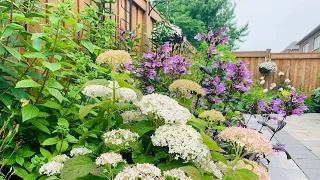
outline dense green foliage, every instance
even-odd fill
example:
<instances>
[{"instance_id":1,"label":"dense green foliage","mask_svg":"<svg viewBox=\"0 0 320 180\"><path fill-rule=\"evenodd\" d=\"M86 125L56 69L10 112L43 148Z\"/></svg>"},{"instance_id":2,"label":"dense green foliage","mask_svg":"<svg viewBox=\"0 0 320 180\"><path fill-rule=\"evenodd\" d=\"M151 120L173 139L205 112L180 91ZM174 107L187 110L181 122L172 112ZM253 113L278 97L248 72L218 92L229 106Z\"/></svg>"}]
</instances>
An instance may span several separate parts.
<instances>
[{"instance_id":1,"label":"dense green foliage","mask_svg":"<svg viewBox=\"0 0 320 180\"><path fill-rule=\"evenodd\" d=\"M187 38L190 43L196 47L199 47L200 44L193 38L198 32L202 33L206 32L209 27L213 27L217 30L223 27L227 27L231 30L228 35L231 37L231 41L229 41L229 49L237 49L237 42L241 42L248 33L248 23L245 26L238 28L235 19L235 14L234 12L235 4L230 0L170 0L165 3L159 3L156 8L165 15L164 16L168 19L174 24L180 27L183 31ZM153 4L157 4L158 0L154 0Z\"/></svg>"}]
</instances>

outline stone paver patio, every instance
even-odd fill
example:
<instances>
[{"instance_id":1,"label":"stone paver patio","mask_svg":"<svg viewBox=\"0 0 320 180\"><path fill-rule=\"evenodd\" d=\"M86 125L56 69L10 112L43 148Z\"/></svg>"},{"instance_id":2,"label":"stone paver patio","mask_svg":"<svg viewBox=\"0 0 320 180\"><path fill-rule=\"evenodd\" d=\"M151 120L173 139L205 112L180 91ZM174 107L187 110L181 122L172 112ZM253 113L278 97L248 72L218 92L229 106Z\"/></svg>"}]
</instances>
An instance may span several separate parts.
<instances>
[{"instance_id":1,"label":"stone paver patio","mask_svg":"<svg viewBox=\"0 0 320 180\"><path fill-rule=\"evenodd\" d=\"M272 180L320 180L320 114L304 114L302 117L294 116L290 117L286 120L287 124L284 129L277 133L273 139L271 144L283 143L281 144L286 144L286 149L292 157L292 159L288 161L284 152L279 152L267 157L271 161L268 167L271 179ZM257 123L257 119L263 119L259 116L256 119L252 117L248 126L250 128L260 129L261 125ZM266 127L262 131L263 135L270 139L271 133ZM274 121L270 121L271 125L276 125ZM249 119L249 114L244 117Z\"/></svg>"}]
</instances>

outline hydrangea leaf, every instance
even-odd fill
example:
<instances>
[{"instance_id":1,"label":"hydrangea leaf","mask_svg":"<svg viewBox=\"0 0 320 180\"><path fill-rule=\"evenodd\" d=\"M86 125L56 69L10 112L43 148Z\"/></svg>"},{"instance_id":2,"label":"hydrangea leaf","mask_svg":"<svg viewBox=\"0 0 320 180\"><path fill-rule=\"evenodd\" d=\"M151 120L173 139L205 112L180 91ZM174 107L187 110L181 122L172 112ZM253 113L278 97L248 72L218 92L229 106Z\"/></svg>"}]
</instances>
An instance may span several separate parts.
<instances>
[{"instance_id":1,"label":"hydrangea leaf","mask_svg":"<svg viewBox=\"0 0 320 180\"><path fill-rule=\"evenodd\" d=\"M192 166L184 166L186 167L182 167L178 168L180 169L186 173L193 179L202 179L201 176L201 174L198 170L198 169Z\"/></svg>"},{"instance_id":2,"label":"hydrangea leaf","mask_svg":"<svg viewBox=\"0 0 320 180\"><path fill-rule=\"evenodd\" d=\"M87 175L97 167L95 163L93 162L92 161L90 157L84 156L77 156L75 157L70 159L65 162L64 167L61 172L61 180L75 180L80 177L82 177Z\"/></svg>"},{"instance_id":3,"label":"hydrangea leaf","mask_svg":"<svg viewBox=\"0 0 320 180\"><path fill-rule=\"evenodd\" d=\"M200 133L203 140L204 144L206 144L210 150L213 150L218 151L219 149L219 147L215 141L202 131Z\"/></svg>"}]
</instances>

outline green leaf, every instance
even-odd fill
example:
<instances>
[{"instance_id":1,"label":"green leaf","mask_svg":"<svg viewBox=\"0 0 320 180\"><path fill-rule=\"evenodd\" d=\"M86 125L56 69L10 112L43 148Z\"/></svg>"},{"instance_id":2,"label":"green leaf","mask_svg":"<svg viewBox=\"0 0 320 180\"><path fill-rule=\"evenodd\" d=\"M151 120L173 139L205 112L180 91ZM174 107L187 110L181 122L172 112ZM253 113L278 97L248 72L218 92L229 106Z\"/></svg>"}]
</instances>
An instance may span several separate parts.
<instances>
[{"instance_id":1,"label":"green leaf","mask_svg":"<svg viewBox=\"0 0 320 180\"><path fill-rule=\"evenodd\" d=\"M16 50L10 47L6 46L4 46L7 51L14 57L19 60L23 59L22 58L20 53Z\"/></svg>"},{"instance_id":2,"label":"green leaf","mask_svg":"<svg viewBox=\"0 0 320 180\"><path fill-rule=\"evenodd\" d=\"M16 99L19 100L25 98L23 99L27 99L28 96L27 93L25 93L23 88L17 88L11 87L11 92Z\"/></svg>"},{"instance_id":3,"label":"green leaf","mask_svg":"<svg viewBox=\"0 0 320 180\"><path fill-rule=\"evenodd\" d=\"M196 179L194 180L198 179L200 180L201 178L201 174L198 170L198 169L192 166L184 166L186 167L182 167L178 168L180 169L186 173L193 179Z\"/></svg>"},{"instance_id":4,"label":"green leaf","mask_svg":"<svg viewBox=\"0 0 320 180\"><path fill-rule=\"evenodd\" d=\"M50 158L52 155L49 151L41 147L40 148L40 152L42 155L48 159L50 159Z\"/></svg>"},{"instance_id":5,"label":"green leaf","mask_svg":"<svg viewBox=\"0 0 320 180\"><path fill-rule=\"evenodd\" d=\"M28 172L23 168L17 167L13 167L15 172L19 177L24 178L27 176L28 176Z\"/></svg>"},{"instance_id":6,"label":"green leaf","mask_svg":"<svg viewBox=\"0 0 320 180\"><path fill-rule=\"evenodd\" d=\"M92 42L86 39L82 40L81 41L81 45L82 45L87 49L88 49L91 54L92 52L93 54L94 50L99 49L100 51L101 48L93 44L92 43Z\"/></svg>"},{"instance_id":7,"label":"green leaf","mask_svg":"<svg viewBox=\"0 0 320 180\"><path fill-rule=\"evenodd\" d=\"M38 38L36 40L35 38L32 42L32 47L37 51L41 51L42 47L42 39Z\"/></svg>"},{"instance_id":8,"label":"green leaf","mask_svg":"<svg viewBox=\"0 0 320 180\"><path fill-rule=\"evenodd\" d=\"M58 125L61 126L65 127L69 127L69 123L66 119L62 118L59 118L58 121Z\"/></svg>"},{"instance_id":9,"label":"green leaf","mask_svg":"<svg viewBox=\"0 0 320 180\"><path fill-rule=\"evenodd\" d=\"M210 150L215 150L215 151L219 150L219 147L215 141L212 141L214 140L202 131L200 133L203 140L204 144L206 144Z\"/></svg>"},{"instance_id":10,"label":"green leaf","mask_svg":"<svg viewBox=\"0 0 320 180\"><path fill-rule=\"evenodd\" d=\"M38 176L38 174L33 172L33 173L30 174L25 177L24 180L36 180Z\"/></svg>"},{"instance_id":11,"label":"green leaf","mask_svg":"<svg viewBox=\"0 0 320 180\"><path fill-rule=\"evenodd\" d=\"M1 37L3 38L7 38L7 37L11 36L14 31L12 27L11 29L11 27L7 26L4 31Z\"/></svg>"},{"instance_id":12,"label":"green leaf","mask_svg":"<svg viewBox=\"0 0 320 180\"><path fill-rule=\"evenodd\" d=\"M0 95L0 101L2 101L6 107L8 107L10 109L12 104L12 100L11 96L10 96L7 94L4 94Z\"/></svg>"},{"instance_id":13,"label":"green leaf","mask_svg":"<svg viewBox=\"0 0 320 180\"><path fill-rule=\"evenodd\" d=\"M79 118L82 120L84 120L85 116L86 116L91 112L93 108L101 105L101 103L95 103L97 104L92 104L84 106L82 106L79 110Z\"/></svg>"},{"instance_id":14,"label":"green leaf","mask_svg":"<svg viewBox=\"0 0 320 180\"><path fill-rule=\"evenodd\" d=\"M48 127L43 124L35 120L31 120L30 122L36 127L40 130L49 134L52 134L49 132L51 131L47 128Z\"/></svg>"},{"instance_id":15,"label":"green leaf","mask_svg":"<svg viewBox=\"0 0 320 180\"><path fill-rule=\"evenodd\" d=\"M252 171L247 169L239 169L237 170L230 170L225 176L229 177L230 180L258 180L258 176Z\"/></svg>"},{"instance_id":16,"label":"green leaf","mask_svg":"<svg viewBox=\"0 0 320 180\"><path fill-rule=\"evenodd\" d=\"M47 88L48 87L53 88L60 90L64 89L64 88L57 80L53 79L49 79L46 83Z\"/></svg>"},{"instance_id":17,"label":"green leaf","mask_svg":"<svg viewBox=\"0 0 320 180\"><path fill-rule=\"evenodd\" d=\"M37 117L37 116L39 113L39 109L35 106L31 104L26 104L28 105L23 106L21 110L22 114L22 121L24 122L33 118Z\"/></svg>"},{"instance_id":18,"label":"green leaf","mask_svg":"<svg viewBox=\"0 0 320 180\"><path fill-rule=\"evenodd\" d=\"M64 98L60 92L59 90L52 88L47 87L47 89L49 93L50 94L54 97L61 103Z\"/></svg>"},{"instance_id":19,"label":"green leaf","mask_svg":"<svg viewBox=\"0 0 320 180\"><path fill-rule=\"evenodd\" d=\"M22 80L18 82L17 83L15 88L22 88L37 87L41 87L41 85L34 81L30 79L26 80Z\"/></svg>"},{"instance_id":20,"label":"green leaf","mask_svg":"<svg viewBox=\"0 0 320 180\"><path fill-rule=\"evenodd\" d=\"M32 151L24 151L23 153L23 157L30 157L36 153Z\"/></svg>"},{"instance_id":21,"label":"green leaf","mask_svg":"<svg viewBox=\"0 0 320 180\"><path fill-rule=\"evenodd\" d=\"M213 152L211 153L212 159L212 160L216 161L220 161L226 164L227 164L227 162L223 154L217 152Z\"/></svg>"},{"instance_id":22,"label":"green leaf","mask_svg":"<svg viewBox=\"0 0 320 180\"><path fill-rule=\"evenodd\" d=\"M93 162L92 161L90 157L84 156L77 156L75 157L70 159L65 162L64 167L61 172L61 180L75 180L79 177L82 177L87 175L93 170L96 168L96 164Z\"/></svg>"},{"instance_id":23,"label":"green leaf","mask_svg":"<svg viewBox=\"0 0 320 180\"><path fill-rule=\"evenodd\" d=\"M18 78L19 75L13 70L5 65L4 64L0 64L0 69L4 72L5 72L11 76L13 77Z\"/></svg>"},{"instance_id":24,"label":"green leaf","mask_svg":"<svg viewBox=\"0 0 320 180\"><path fill-rule=\"evenodd\" d=\"M54 137L47 139L41 144L45 146L48 145L52 145L56 144L61 140L57 137Z\"/></svg>"},{"instance_id":25,"label":"green leaf","mask_svg":"<svg viewBox=\"0 0 320 180\"><path fill-rule=\"evenodd\" d=\"M207 127L207 123L203 120L196 118L192 118L194 119L190 119L187 123L189 125L191 125L200 131L202 130L203 132Z\"/></svg>"},{"instance_id":26,"label":"green leaf","mask_svg":"<svg viewBox=\"0 0 320 180\"><path fill-rule=\"evenodd\" d=\"M138 133L140 137L141 136L142 136L148 132L154 130L154 128L151 121L142 121L135 123L131 128L132 131Z\"/></svg>"},{"instance_id":27,"label":"green leaf","mask_svg":"<svg viewBox=\"0 0 320 180\"><path fill-rule=\"evenodd\" d=\"M65 140L61 141L61 139L56 145L56 150L61 153L62 152L63 152L68 149L69 145L67 141Z\"/></svg>"},{"instance_id":28,"label":"green leaf","mask_svg":"<svg viewBox=\"0 0 320 180\"><path fill-rule=\"evenodd\" d=\"M43 59L47 60L47 57L43 54L39 52L27 52L23 54L24 57L29 58L34 58Z\"/></svg>"},{"instance_id":29,"label":"green leaf","mask_svg":"<svg viewBox=\"0 0 320 180\"><path fill-rule=\"evenodd\" d=\"M62 108L61 105L52 100L49 100L47 101L43 104L39 104L42 106L54 109L60 110Z\"/></svg>"},{"instance_id":30,"label":"green leaf","mask_svg":"<svg viewBox=\"0 0 320 180\"><path fill-rule=\"evenodd\" d=\"M33 33L31 39L32 40L34 40L42 37L48 35L45 33Z\"/></svg>"},{"instance_id":31,"label":"green leaf","mask_svg":"<svg viewBox=\"0 0 320 180\"><path fill-rule=\"evenodd\" d=\"M65 139L66 140L70 143L78 143L78 139L77 139L73 136L69 134L68 134Z\"/></svg>"},{"instance_id":32,"label":"green leaf","mask_svg":"<svg viewBox=\"0 0 320 180\"><path fill-rule=\"evenodd\" d=\"M45 61L41 63L43 64L43 65L51 71L53 72L58 70L61 69L61 64L58 62L51 63L46 61Z\"/></svg>"},{"instance_id":33,"label":"green leaf","mask_svg":"<svg viewBox=\"0 0 320 180\"><path fill-rule=\"evenodd\" d=\"M18 155L15 159L18 164L22 166L24 162L24 158L19 156Z\"/></svg>"}]
</instances>

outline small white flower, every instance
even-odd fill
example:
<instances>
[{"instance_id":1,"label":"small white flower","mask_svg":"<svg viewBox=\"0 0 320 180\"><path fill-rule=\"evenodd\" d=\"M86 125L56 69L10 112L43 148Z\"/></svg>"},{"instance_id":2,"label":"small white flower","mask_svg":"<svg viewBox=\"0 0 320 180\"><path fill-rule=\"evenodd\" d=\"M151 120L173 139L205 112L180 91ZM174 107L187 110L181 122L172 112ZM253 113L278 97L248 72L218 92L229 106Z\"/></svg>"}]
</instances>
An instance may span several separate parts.
<instances>
[{"instance_id":1,"label":"small white flower","mask_svg":"<svg viewBox=\"0 0 320 180\"><path fill-rule=\"evenodd\" d=\"M145 163L143 164L136 164L136 165L131 167L127 167L116 175L115 180L133 180L137 179L146 180L154 180L160 178L161 174L161 170L152 164Z\"/></svg>"},{"instance_id":2,"label":"small white flower","mask_svg":"<svg viewBox=\"0 0 320 180\"><path fill-rule=\"evenodd\" d=\"M264 80L265 77L263 76L259 78L261 79L259 80Z\"/></svg>"},{"instance_id":3,"label":"small white flower","mask_svg":"<svg viewBox=\"0 0 320 180\"><path fill-rule=\"evenodd\" d=\"M125 162L127 161L123 160L122 156L119 154L112 152L108 153L105 153L99 156L96 160L96 164L99 165L103 165L110 164L115 167L119 162Z\"/></svg>"},{"instance_id":4,"label":"small white flower","mask_svg":"<svg viewBox=\"0 0 320 180\"><path fill-rule=\"evenodd\" d=\"M130 143L135 142L139 137L140 136L136 133L134 133L129 130L121 129L117 129L119 130L114 130L104 133L103 138L104 142L108 145L112 145L129 147L130 145Z\"/></svg>"},{"instance_id":5,"label":"small white flower","mask_svg":"<svg viewBox=\"0 0 320 180\"><path fill-rule=\"evenodd\" d=\"M135 91L129 88L119 88L115 90L116 94L116 99L120 102L133 102L137 100L137 95Z\"/></svg>"},{"instance_id":6,"label":"small white flower","mask_svg":"<svg viewBox=\"0 0 320 180\"><path fill-rule=\"evenodd\" d=\"M279 90L281 93L284 89L283 88L279 88Z\"/></svg>"},{"instance_id":7,"label":"small white flower","mask_svg":"<svg viewBox=\"0 0 320 180\"><path fill-rule=\"evenodd\" d=\"M90 97L102 97L112 94L112 89L109 88L105 86L101 85L89 85L85 87L82 91L83 94Z\"/></svg>"},{"instance_id":8,"label":"small white flower","mask_svg":"<svg viewBox=\"0 0 320 180\"><path fill-rule=\"evenodd\" d=\"M62 155L58 155L51 159L53 160L50 161L60 162L58 163L63 163L69 159L69 157L67 155L63 154Z\"/></svg>"},{"instance_id":9,"label":"small white flower","mask_svg":"<svg viewBox=\"0 0 320 180\"><path fill-rule=\"evenodd\" d=\"M39 172L40 174L44 174L48 176L50 176L60 174L61 169L63 168L63 164L58 162L52 161L53 162L49 162L45 164L40 167Z\"/></svg>"},{"instance_id":10,"label":"small white flower","mask_svg":"<svg viewBox=\"0 0 320 180\"><path fill-rule=\"evenodd\" d=\"M140 102L137 103L138 106L143 114L147 115L152 114L157 118L162 119L164 119L166 124L186 124L188 120L192 119L191 118L191 114L188 109L182 106L176 101L167 96L158 94L148 94L150 95L143 96Z\"/></svg>"},{"instance_id":11,"label":"small white flower","mask_svg":"<svg viewBox=\"0 0 320 180\"><path fill-rule=\"evenodd\" d=\"M164 176L167 177L169 177L173 179L182 180L192 180L192 178L188 177L185 173L185 172L179 169L171 169L173 170L166 171L164 172Z\"/></svg>"},{"instance_id":12,"label":"small white flower","mask_svg":"<svg viewBox=\"0 0 320 180\"><path fill-rule=\"evenodd\" d=\"M125 123L130 123L134 121L142 121L147 119L147 117L139 111L126 111L121 114L124 124Z\"/></svg>"},{"instance_id":13,"label":"small white flower","mask_svg":"<svg viewBox=\"0 0 320 180\"><path fill-rule=\"evenodd\" d=\"M293 87L290 85L286 86L290 89Z\"/></svg>"},{"instance_id":14,"label":"small white flower","mask_svg":"<svg viewBox=\"0 0 320 180\"><path fill-rule=\"evenodd\" d=\"M283 76L285 73L281 71L277 74L280 76Z\"/></svg>"},{"instance_id":15,"label":"small white flower","mask_svg":"<svg viewBox=\"0 0 320 180\"><path fill-rule=\"evenodd\" d=\"M286 79L285 78L285 83L289 84L291 81L292 80Z\"/></svg>"},{"instance_id":16,"label":"small white flower","mask_svg":"<svg viewBox=\"0 0 320 180\"><path fill-rule=\"evenodd\" d=\"M29 100L27 100L23 98L24 99L20 99L21 104L22 103L21 107L25 106L25 105L29 104Z\"/></svg>"},{"instance_id":17,"label":"small white flower","mask_svg":"<svg viewBox=\"0 0 320 180\"><path fill-rule=\"evenodd\" d=\"M260 82L260 86L261 85L265 84L265 80L263 80Z\"/></svg>"},{"instance_id":18,"label":"small white flower","mask_svg":"<svg viewBox=\"0 0 320 180\"><path fill-rule=\"evenodd\" d=\"M268 91L268 89L264 89L263 92L263 93L267 93Z\"/></svg>"},{"instance_id":19,"label":"small white flower","mask_svg":"<svg viewBox=\"0 0 320 180\"><path fill-rule=\"evenodd\" d=\"M73 148L70 152L70 156L79 156L91 153L93 152L89 149L85 148Z\"/></svg>"}]
</instances>

